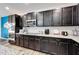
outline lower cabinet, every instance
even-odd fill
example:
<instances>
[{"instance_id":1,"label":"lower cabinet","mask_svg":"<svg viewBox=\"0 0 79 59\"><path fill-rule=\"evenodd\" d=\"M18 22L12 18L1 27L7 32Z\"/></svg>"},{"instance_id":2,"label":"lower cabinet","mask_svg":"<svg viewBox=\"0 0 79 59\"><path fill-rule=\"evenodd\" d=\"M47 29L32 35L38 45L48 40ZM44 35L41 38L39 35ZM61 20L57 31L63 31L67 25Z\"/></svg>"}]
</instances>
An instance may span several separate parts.
<instances>
[{"instance_id":1,"label":"lower cabinet","mask_svg":"<svg viewBox=\"0 0 79 59\"><path fill-rule=\"evenodd\" d=\"M40 50L40 41L41 37L35 37L35 43L34 41L35 45L35 50L41 51Z\"/></svg>"},{"instance_id":2,"label":"lower cabinet","mask_svg":"<svg viewBox=\"0 0 79 59\"><path fill-rule=\"evenodd\" d=\"M15 42L16 40L16 45L23 47L28 48L39 51L45 52L50 54L59 55L79 55L79 45L76 41L75 43L72 39L66 39L62 38L64 39L60 38L51 38L47 37L33 36L19 35L14 36L16 37Z\"/></svg>"},{"instance_id":3,"label":"lower cabinet","mask_svg":"<svg viewBox=\"0 0 79 59\"><path fill-rule=\"evenodd\" d=\"M16 34L15 37L15 43L18 47L20 44L20 43L19 40L20 42L19 35Z\"/></svg>"},{"instance_id":4,"label":"lower cabinet","mask_svg":"<svg viewBox=\"0 0 79 59\"><path fill-rule=\"evenodd\" d=\"M23 47L24 46L24 42L23 35L20 35L19 38L20 42L19 40L20 44L20 46Z\"/></svg>"},{"instance_id":5,"label":"lower cabinet","mask_svg":"<svg viewBox=\"0 0 79 59\"><path fill-rule=\"evenodd\" d=\"M29 44L28 44L30 49L35 49L35 45L34 41L35 43L35 38L32 36L31 36L27 39L29 39Z\"/></svg>"},{"instance_id":6,"label":"lower cabinet","mask_svg":"<svg viewBox=\"0 0 79 59\"><path fill-rule=\"evenodd\" d=\"M73 52L74 55L79 55L79 44L75 43L74 45L73 43L73 50L74 54Z\"/></svg>"},{"instance_id":7,"label":"lower cabinet","mask_svg":"<svg viewBox=\"0 0 79 59\"><path fill-rule=\"evenodd\" d=\"M44 38L44 36L40 41L40 50L43 52L47 52L48 54L48 38Z\"/></svg>"},{"instance_id":8,"label":"lower cabinet","mask_svg":"<svg viewBox=\"0 0 79 59\"><path fill-rule=\"evenodd\" d=\"M29 36L28 38L25 34L23 37L24 43L24 47L27 48L28 48L28 44Z\"/></svg>"},{"instance_id":9,"label":"lower cabinet","mask_svg":"<svg viewBox=\"0 0 79 59\"><path fill-rule=\"evenodd\" d=\"M48 52L52 54L57 55L58 51L58 44L56 40L54 39L49 39L48 49L49 47Z\"/></svg>"},{"instance_id":10,"label":"lower cabinet","mask_svg":"<svg viewBox=\"0 0 79 59\"><path fill-rule=\"evenodd\" d=\"M60 42L59 41L58 51L58 55L68 55L68 43Z\"/></svg>"}]
</instances>

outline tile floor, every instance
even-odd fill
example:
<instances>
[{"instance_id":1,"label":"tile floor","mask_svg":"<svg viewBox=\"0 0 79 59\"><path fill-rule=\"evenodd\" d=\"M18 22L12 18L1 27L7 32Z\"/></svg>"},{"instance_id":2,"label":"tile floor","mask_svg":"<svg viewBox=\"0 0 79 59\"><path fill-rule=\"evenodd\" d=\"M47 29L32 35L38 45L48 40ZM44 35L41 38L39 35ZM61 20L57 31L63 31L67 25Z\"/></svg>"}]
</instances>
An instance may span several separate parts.
<instances>
[{"instance_id":1,"label":"tile floor","mask_svg":"<svg viewBox=\"0 0 79 59\"><path fill-rule=\"evenodd\" d=\"M3 52L0 52L0 55L48 55L48 54L36 51L29 49L17 46L9 44L8 42L4 41L0 41L0 50Z\"/></svg>"}]
</instances>

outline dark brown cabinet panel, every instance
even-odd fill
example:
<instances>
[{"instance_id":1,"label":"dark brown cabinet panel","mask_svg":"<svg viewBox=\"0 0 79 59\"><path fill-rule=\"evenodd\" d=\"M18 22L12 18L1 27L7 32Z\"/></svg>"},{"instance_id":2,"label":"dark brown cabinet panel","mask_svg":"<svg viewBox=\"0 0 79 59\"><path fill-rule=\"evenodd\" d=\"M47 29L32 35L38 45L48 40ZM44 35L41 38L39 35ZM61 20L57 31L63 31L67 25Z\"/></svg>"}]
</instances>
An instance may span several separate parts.
<instances>
[{"instance_id":1,"label":"dark brown cabinet panel","mask_svg":"<svg viewBox=\"0 0 79 59\"><path fill-rule=\"evenodd\" d=\"M38 12L36 17L37 19L37 26L43 26L43 12Z\"/></svg>"},{"instance_id":2,"label":"dark brown cabinet panel","mask_svg":"<svg viewBox=\"0 0 79 59\"><path fill-rule=\"evenodd\" d=\"M75 55L79 55L79 44L75 42L73 45L73 54Z\"/></svg>"},{"instance_id":3,"label":"dark brown cabinet panel","mask_svg":"<svg viewBox=\"0 0 79 59\"><path fill-rule=\"evenodd\" d=\"M53 16L52 14L53 18L52 16L53 20L52 18L52 24L51 22L52 26L61 26L62 25L61 20L62 22L62 9L56 9L54 10L53 11Z\"/></svg>"},{"instance_id":4,"label":"dark brown cabinet panel","mask_svg":"<svg viewBox=\"0 0 79 59\"><path fill-rule=\"evenodd\" d=\"M50 39L49 40L49 46L48 44L49 51L48 49L49 53L56 55L57 55L58 51L58 42L54 40L57 40L52 38Z\"/></svg>"},{"instance_id":5,"label":"dark brown cabinet panel","mask_svg":"<svg viewBox=\"0 0 79 59\"><path fill-rule=\"evenodd\" d=\"M36 19L36 13L32 12L27 14L26 15L26 20L29 20Z\"/></svg>"},{"instance_id":6,"label":"dark brown cabinet panel","mask_svg":"<svg viewBox=\"0 0 79 59\"><path fill-rule=\"evenodd\" d=\"M77 6L77 26L79 26L79 3Z\"/></svg>"},{"instance_id":7,"label":"dark brown cabinet panel","mask_svg":"<svg viewBox=\"0 0 79 59\"><path fill-rule=\"evenodd\" d=\"M78 14L77 12L78 10L78 6L73 6L73 26L77 26L78 24L78 20L77 22L78 18Z\"/></svg>"},{"instance_id":8,"label":"dark brown cabinet panel","mask_svg":"<svg viewBox=\"0 0 79 59\"><path fill-rule=\"evenodd\" d=\"M41 51L40 50L40 39L42 38L38 37L35 37L35 50Z\"/></svg>"},{"instance_id":9,"label":"dark brown cabinet panel","mask_svg":"<svg viewBox=\"0 0 79 59\"><path fill-rule=\"evenodd\" d=\"M73 22L72 17L72 8L73 10L72 5L71 7L67 7L63 8L62 17L63 21L62 19L63 23L63 26L72 26Z\"/></svg>"},{"instance_id":10,"label":"dark brown cabinet panel","mask_svg":"<svg viewBox=\"0 0 79 59\"><path fill-rule=\"evenodd\" d=\"M48 38L42 38L40 42L40 50L44 52L48 52Z\"/></svg>"},{"instance_id":11,"label":"dark brown cabinet panel","mask_svg":"<svg viewBox=\"0 0 79 59\"><path fill-rule=\"evenodd\" d=\"M20 42L20 46L23 47L24 46L24 42L23 35L21 35L19 36Z\"/></svg>"},{"instance_id":12,"label":"dark brown cabinet panel","mask_svg":"<svg viewBox=\"0 0 79 59\"><path fill-rule=\"evenodd\" d=\"M29 48L31 49L35 49L35 38L31 36L29 36Z\"/></svg>"},{"instance_id":13,"label":"dark brown cabinet panel","mask_svg":"<svg viewBox=\"0 0 79 59\"><path fill-rule=\"evenodd\" d=\"M44 12L43 17L44 23L43 21L45 27L46 26L51 26L52 16L52 10L48 10L50 11L44 11L43 14Z\"/></svg>"},{"instance_id":14,"label":"dark brown cabinet panel","mask_svg":"<svg viewBox=\"0 0 79 59\"><path fill-rule=\"evenodd\" d=\"M58 54L61 55L68 55L68 43L60 42L58 48L59 46L58 50Z\"/></svg>"},{"instance_id":15,"label":"dark brown cabinet panel","mask_svg":"<svg viewBox=\"0 0 79 59\"><path fill-rule=\"evenodd\" d=\"M20 42L19 36L20 35L15 35L15 42L18 47L20 44L20 43L19 40Z\"/></svg>"},{"instance_id":16,"label":"dark brown cabinet panel","mask_svg":"<svg viewBox=\"0 0 79 59\"><path fill-rule=\"evenodd\" d=\"M24 47L27 48L28 48L28 44L29 36L28 38L25 34L23 38L24 42Z\"/></svg>"}]
</instances>

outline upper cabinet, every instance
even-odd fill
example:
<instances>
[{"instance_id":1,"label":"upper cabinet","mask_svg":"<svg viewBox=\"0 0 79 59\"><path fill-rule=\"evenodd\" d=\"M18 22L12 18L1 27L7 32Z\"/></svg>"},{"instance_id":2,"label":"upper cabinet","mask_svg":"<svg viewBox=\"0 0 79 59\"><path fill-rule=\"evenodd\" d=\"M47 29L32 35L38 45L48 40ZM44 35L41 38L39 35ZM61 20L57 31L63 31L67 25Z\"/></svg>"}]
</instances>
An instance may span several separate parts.
<instances>
[{"instance_id":1,"label":"upper cabinet","mask_svg":"<svg viewBox=\"0 0 79 59\"><path fill-rule=\"evenodd\" d=\"M79 5L73 5L75 6L70 6L57 9L48 10L35 13L33 12L27 14L22 17L24 23L23 23L25 27L26 23L26 20L31 20L36 19L36 26L42 26L40 27L51 26L79 26Z\"/></svg>"},{"instance_id":2,"label":"upper cabinet","mask_svg":"<svg viewBox=\"0 0 79 59\"><path fill-rule=\"evenodd\" d=\"M79 7L77 6L73 6L73 17L72 15L73 19L73 26L78 26L79 25L78 18L78 12L79 14L78 9Z\"/></svg>"},{"instance_id":3,"label":"upper cabinet","mask_svg":"<svg viewBox=\"0 0 79 59\"><path fill-rule=\"evenodd\" d=\"M26 15L26 20L29 20L36 19L36 13L32 12L27 14Z\"/></svg>"},{"instance_id":4,"label":"upper cabinet","mask_svg":"<svg viewBox=\"0 0 79 59\"><path fill-rule=\"evenodd\" d=\"M52 17L53 15L52 20L52 24L51 22L52 26L61 26L62 24L62 16L61 18L62 14L62 9L55 9L54 11L53 9L53 13Z\"/></svg>"},{"instance_id":5,"label":"upper cabinet","mask_svg":"<svg viewBox=\"0 0 79 59\"><path fill-rule=\"evenodd\" d=\"M15 23L15 15L12 15L8 16L8 22L11 23Z\"/></svg>"},{"instance_id":6,"label":"upper cabinet","mask_svg":"<svg viewBox=\"0 0 79 59\"><path fill-rule=\"evenodd\" d=\"M66 26L72 26L73 22L73 16L72 18L73 14L72 15L73 11L73 7L72 6L70 7L61 8L63 9L62 13L62 17L63 25Z\"/></svg>"},{"instance_id":7,"label":"upper cabinet","mask_svg":"<svg viewBox=\"0 0 79 59\"><path fill-rule=\"evenodd\" d=\"M45 26L51 26L52 21L51 23L52 20L52 10L47 10L49 11L44 11L43 14L43 19L44 23L43 21L44 25Z\"/></svg>"},{"instance_id":8,"label":"upper cabinet","mask_svg":"<svg viewBox=\"0 0 79 59\"><path fill-rule=\"evenodd\" d=\"M38 12L36 16L37 22L37 26L43 26L43 12Z\"/></svg>"}]
</instances>

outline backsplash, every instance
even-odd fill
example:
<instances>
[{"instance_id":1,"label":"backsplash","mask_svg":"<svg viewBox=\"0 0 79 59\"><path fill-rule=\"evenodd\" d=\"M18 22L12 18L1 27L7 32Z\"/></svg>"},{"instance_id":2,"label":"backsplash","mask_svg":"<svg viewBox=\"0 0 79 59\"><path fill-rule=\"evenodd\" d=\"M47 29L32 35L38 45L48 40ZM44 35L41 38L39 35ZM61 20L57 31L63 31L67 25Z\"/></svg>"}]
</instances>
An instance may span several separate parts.
<instances>
[{"instance_id":1,"label":"backsplash","mask_svg":"<svg viewBox=\"0 0 79 59\"><path fill-rule=\"evenodd\" d=\"M75 29L79 31L79 26L67 26L67 27L65 26L65 27L64 26L61 26L61 27L24 27L28 31L28 33L39 33L39 34L44 34L45 29L49 29L50 32L50 34L59 33L61 34L62 31L65 31L68 32L68 35L72 35L73 36L73 31L75 31ZM79 33L78 33L79 34ZM79 35L78 36L79 36Z\"/></svg>"}]
</instances>

